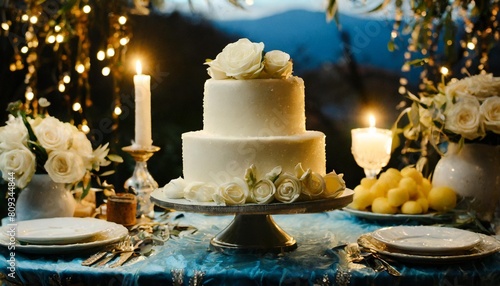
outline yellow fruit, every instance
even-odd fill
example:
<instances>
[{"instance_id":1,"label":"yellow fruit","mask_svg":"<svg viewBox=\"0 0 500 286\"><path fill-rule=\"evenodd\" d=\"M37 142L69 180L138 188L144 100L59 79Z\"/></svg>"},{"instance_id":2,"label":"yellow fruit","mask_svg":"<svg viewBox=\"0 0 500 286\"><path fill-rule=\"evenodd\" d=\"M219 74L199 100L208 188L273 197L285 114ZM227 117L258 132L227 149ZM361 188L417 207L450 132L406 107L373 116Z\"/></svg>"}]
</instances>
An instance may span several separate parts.
<instances>
[{"instance_id":1,"label":"yellow fruit","mask_svg":"<svg viewBox=\"0 0 500 286\"><path fill-rule=\"evenodd\" d=\"M389 172L385 172L380 175L378 181L386 184L388 189L394 188L398 186L399 181L401 178L398 171L398 175L394 175L394 172L390 171Z\"/></svg>"},{"instance_id":2,"label":"yellow fruit","mask_svg":"<svg viewBox=\"0 0 500 286\"><path fill-rule=\"evenodd\" d=\"M372 204L373 198L372 193L368 190L370 189L366 189L361 185L359 185L354 189L353 202L358 207L356 208L361 210L366 208Z\"/></svg>"},{"instance_id":3,"label":"yellow fruit","mask_svg":"<svg viewBox=\"0 0 500 286\"><path fill-rule=\"evenodd\" d=\"M398 170L394 168L390 168L388 169L384 172L390 175L390 176L399 182L399 181L402 177L402 176L399 170Z\"/></svg>"},{"instance_id":4,"label":"yellow fruit","mask_svg":"<svg viewBox=\"0 0 500 286\"><path fill-rule=\"evenodd\" d=\"M370 189L371 194L372 192L373 198L381 197L385 197L386 193L387 192L389 188L386 182L380 181L379 179Z\"/></svg>"},{"instance_id":5,"label":"yellow fruit","mask_svg":"<svg viewBox=\"0 0 500 286\"><path fill-rule=\"evenodd\" d=\"M417 184L421 184L423 177L423 175L418 170L413 167L406 167L401 170L401 175L404 177L410 177L414 179L414 180Z\"/></svg>"},{"instance_id":6,"label":"yellow fruit","mask_svg":"<svg viewBox=\"0 0 500 286\"><path fill-rule=\"evenodd\" d=\"M405 189L411 197L415 197L418 193L417 186L417 184L413 178L409 177L404 177L400 180L399 185L399 187Z\"/></svg>"},{"instance_id":7,"label":"yellow fruit","mask_svg":"<svg viewBox=\"0 0 500 286\"><path fill-rule=\"evenodd\" d=\"M423 178L421 184L418 186L420 186L423 193L427 196L429 192L432 188L432 184L430 180L426 178Z\"/></svg>"},{"instance_id":8,"label":"yellow fruit","mask_svg":"<svg viewBox=\"0 0 500 286\"><path fill-rule=\"evenodd\" d=\"M363 208L362 208L353 201L354 202L352 202L348 205L350 208L363 211L367 209Z\"/></svg>"},{"instance_id":9,"label":"yellow fruit","mask_svg":"<svg viewBox=\"0 0 500 286\"><path fill-rule=\"evenodd\" d=\"M376 213L389 214L395 214L398 210L397 208L390 205L389 204L387 198L383 197L379 197L375 199L374 200L372 204L372 212Z\"/></svg>"},{"instance_id":10,"label":"yellow fruit","mask_svg":"<svg viewBox=\"0 0 500 286\"><path fill-rule=\"evenodd\" d=\"M447 211L453 209L456 205L457 198L455 193L452 188L447 187L443 186L441 187L435 187L430 190L428 197L429 207L437 211Z\"/></svg>"},{"instance_id":11,"label":"yellow fruit","mask_svg":"<svg viewBox=\"0 0 500 286\"><path fill-rule=\"evenodd\" d=\"M366 189L369 190L377 180L376 178L368 178L364 177L366 178L361 179L360 184L362 186Z\"/></svg>"},{"instance_id":12,"label":"yellow fruit","mask_svg":"<svg viewBox=\"0 0 500 286\"><path fill-rule=\"evenodd\" d=\"M400 188L391 188L387 193L387 199L389 204L394 207L398 207L402 205L409 200L409 194L406 189Z\"/></svg>"},{"instance_id":13,"label":"yellow fruit","mask_svg":"<svg viewBox=\"0 0 500 286\"><path fill-rule=\"evenodd\" d=\"M429 208L429 204L427 198L421 197L422 198L418 198L416 201L421 205L422 209L422 213L427 213Z\"/></svg>"},{"instance_id":14,"label":"yellow fruit","mask_svg":"<svg viewBox=\"0 0 500 286\"><path fill-rule=\"evenodd\" d=\"M401 212L404 214L419 214L423 213L423 209L421 205L421 204L416 201L406 201L401 207Z\"/></svg>"}]
</instances>

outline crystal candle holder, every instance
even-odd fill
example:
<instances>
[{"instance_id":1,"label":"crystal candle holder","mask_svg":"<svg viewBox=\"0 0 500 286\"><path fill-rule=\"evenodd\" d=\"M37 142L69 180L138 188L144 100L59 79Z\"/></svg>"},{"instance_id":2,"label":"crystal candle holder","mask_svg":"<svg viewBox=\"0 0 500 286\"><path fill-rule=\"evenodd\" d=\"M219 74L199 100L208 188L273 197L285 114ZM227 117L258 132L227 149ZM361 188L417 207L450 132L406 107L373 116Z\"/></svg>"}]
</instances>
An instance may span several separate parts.
<instances>
[{"instance_id":1,"label":"crystal candle holder","mask_svg":"<svg viewBox=\"0 0 500 286\"><path fill-rule=\"evenodd\" d=\"M364 169L366 177L371 178L376 177L383 167L387 165L391 157L392 139L392 130L370 127L368 128L359 128L351 130L352 142L351 151L357 164Z\"/></svg>"},{"instance_id":2,"label":"crystal candle holder","mask_svg":"<svg viewBox=\"0 0 500 286\"><path fill-rule=\"evenodd\" d=\"M158 188L158 184L150 174L147 167L147 161L151 158L154 153L160 150L160 148L156 146L142 147L129 146L121 148L123 150L131 155L135 161L135 167L132 176L124 182L124 187L127 191L135 194L137 198L137 207L136 216L141 217L145 216L150 217L154 217L154 205L151 201L150 198L152 191Z\"/></svg>"}]
</instances>

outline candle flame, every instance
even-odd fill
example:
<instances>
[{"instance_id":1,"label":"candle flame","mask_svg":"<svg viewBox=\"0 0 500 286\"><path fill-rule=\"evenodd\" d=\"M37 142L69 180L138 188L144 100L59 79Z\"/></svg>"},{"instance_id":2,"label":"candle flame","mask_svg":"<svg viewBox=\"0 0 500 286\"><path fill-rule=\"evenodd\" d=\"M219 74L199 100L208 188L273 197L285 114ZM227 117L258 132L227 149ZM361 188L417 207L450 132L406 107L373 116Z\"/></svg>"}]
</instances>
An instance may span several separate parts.
<instances>
[{"instance_id":1,"label":"candle flame","mask_svg":"<svg viewBox=\"0 0 500 286\"><path fill-rule=\"evenodd\" d=\"M136 64L136 71L138 75L141 75L142 73L142 65L139 59L138 61L137 59Z\"/></svg>"},{"instance_id":2,"label":"candle flame","mask_svg":"<svg viewBox=\"0 0 500 286\"><path fill-rule=\"evenodd\" d=\"M376 127L375 126L375 119L374 115L370 114L369 117L369 126L372 128Z\"/></svg>"}]
</instances>

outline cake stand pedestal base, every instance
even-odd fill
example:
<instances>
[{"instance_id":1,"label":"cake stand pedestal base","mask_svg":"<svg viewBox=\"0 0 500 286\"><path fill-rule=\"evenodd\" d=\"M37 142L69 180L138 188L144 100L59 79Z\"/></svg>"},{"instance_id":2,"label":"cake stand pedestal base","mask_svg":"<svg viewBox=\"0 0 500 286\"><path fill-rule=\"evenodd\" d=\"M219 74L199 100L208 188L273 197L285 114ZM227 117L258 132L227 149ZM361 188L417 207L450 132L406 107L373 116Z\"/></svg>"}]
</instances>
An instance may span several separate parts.
<instances>
[{"instance_id":1,"label":"cake stand pedestal base","mask_svg":"<svg viewBox=\"0 0 500 286\"><path fill-rule=\"evenodd\" d=\"M162 189L156 189L151 195L151 200L160 207L167 209L217 215L221 215L234 214L235 216L232 222L221 232L211 239L210 247L215 250L229 254L250 253L262 253L271 252L278 253L295 250L297 246L296 240L281 229L272 218L270 214L296 214L320 212L343 208L353 201L354 190L346 189L340 192L337 197L315 200L286 203L256 204L234 205L227 206L223 205L218 205L214 202L204 203L197 203L189 201L185 199L172 199L168 198Z\"/></svg>"},{"instance_id":2,"label":"cake stand pedestal base","mask_svg":"<svg viewBox=\"0 0 500 286\"><path fill-rule=\"evenodd\" d=\"M278 226L270 215L264 214L251 215L241 214L236 214L232 222L221 232L211 240L211 248L221 252L228 252L232 253L239 252L245 253L274 252L279 253L293 250L297 248L297 244L294 238L289 235Z\"/></svg>"}]
</instances>

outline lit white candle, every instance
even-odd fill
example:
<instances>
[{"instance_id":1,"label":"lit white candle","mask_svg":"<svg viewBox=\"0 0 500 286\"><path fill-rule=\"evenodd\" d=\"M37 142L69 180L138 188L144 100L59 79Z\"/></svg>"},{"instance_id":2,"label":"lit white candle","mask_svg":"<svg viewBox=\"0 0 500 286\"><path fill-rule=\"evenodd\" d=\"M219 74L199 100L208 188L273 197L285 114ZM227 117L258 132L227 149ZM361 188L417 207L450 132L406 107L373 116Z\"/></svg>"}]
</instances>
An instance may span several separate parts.
<instances>
[{"instance_id":1,"label":"lit white candle","mask_svg":"<svg viewBox=\"0 0 500 286\"><path fill-rule=\"evenodd\" d=\"M152 145L151 116L151 102L150 79L150 75L142 75L142 66L140 61L136 61L136 69L137 75L134 75L135 97L135 146L138 147L146 148Z\"/></svg>"},{"instance_id":2,"label":"lit white candle","mask_svg":"<svg viewBox=\"0 0 500 286\"><path fill-rule=\"evenodd\" d=\"M368 171L371 175L376 174L380 171L382 167L386 166L390 158L392 143L392 134L391 130L385 129L380 129L375 127L375 118L372 114L369 119L370 123L370 128L359 128L351 130L352 140L352 153L358 165L365 169L365 173Z\"/></svg>"}]
</instances>

